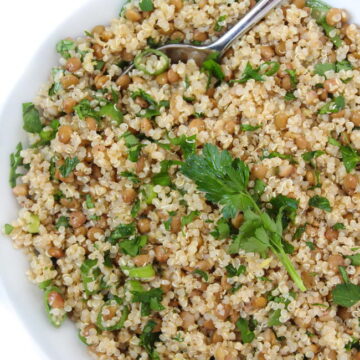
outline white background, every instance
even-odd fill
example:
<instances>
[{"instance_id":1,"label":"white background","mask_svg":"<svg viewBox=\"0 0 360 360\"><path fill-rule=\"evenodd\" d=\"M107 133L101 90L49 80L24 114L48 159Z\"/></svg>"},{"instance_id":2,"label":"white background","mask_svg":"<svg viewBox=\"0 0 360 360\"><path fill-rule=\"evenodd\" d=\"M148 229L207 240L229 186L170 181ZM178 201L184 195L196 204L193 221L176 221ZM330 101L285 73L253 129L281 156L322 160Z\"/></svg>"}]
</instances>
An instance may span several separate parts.
<instances>
[{"instance_id":1,"label":"white background","mask_svg":"<svg viewBox=\"0 0 360 360\"><path fill-rule=\"evenodd\" d=\"M86 2L86 0L63 0L59 1L39 0L25 0L11 1L2 0L0 6L0 108L13 87L20 77L29 59L49 33L69 15L76 9ZM0 359L13 360L50 360L45 357L25 329L9 303L3 290L0 285Z\"/></svg>"}]
</instances>

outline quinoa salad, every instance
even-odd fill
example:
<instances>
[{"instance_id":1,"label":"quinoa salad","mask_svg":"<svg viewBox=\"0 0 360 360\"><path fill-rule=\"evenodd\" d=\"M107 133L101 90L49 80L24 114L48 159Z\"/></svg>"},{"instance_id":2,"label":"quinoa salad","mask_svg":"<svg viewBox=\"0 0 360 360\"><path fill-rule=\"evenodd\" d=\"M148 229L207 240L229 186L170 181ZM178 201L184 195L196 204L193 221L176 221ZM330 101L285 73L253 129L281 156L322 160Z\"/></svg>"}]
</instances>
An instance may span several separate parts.
<instances>
[{"instance_id":1,"label":"quinoa salad","mask_svg":"<svg viewBox=\"0 0 360 360\"><path fill-rule=\"evenodd\" d=\"M256 0L142 0L126 3L109 26L98 25L78 38L64 38L55 45L61 59L34 100L23 104L23 128L28 134L27 145L19 143L11 157L10 184L19 204L18 218L3 228L16 247L23 250L29 259L28 278L43 291L44 313L57 328L68 318L75 323L79 338L97 360L174 360L301 359L360 360L360 31L345 10L333 8L318 0L285 1L239 40L221 57L212 52L201 65L192 60L174 64L156 47L171 42L206 44L216 39L256 4ZM122 73L132 61L136 66L127 74Z\"/></svg>"}]
</instances>

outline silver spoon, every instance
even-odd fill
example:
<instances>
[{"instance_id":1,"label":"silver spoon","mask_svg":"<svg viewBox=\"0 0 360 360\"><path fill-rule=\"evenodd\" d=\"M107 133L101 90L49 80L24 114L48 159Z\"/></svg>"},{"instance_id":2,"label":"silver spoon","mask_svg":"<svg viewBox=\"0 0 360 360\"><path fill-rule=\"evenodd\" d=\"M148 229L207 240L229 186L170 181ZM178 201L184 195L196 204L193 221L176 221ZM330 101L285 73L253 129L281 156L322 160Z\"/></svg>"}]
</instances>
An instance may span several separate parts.
<instances>
[{"instance_id":1,"label":"silver spoon","mask_svg":"<svg viewBox=\"0 0 360 360\"><path fill-rule=\"evenodd\" d=\"M219 54L219 59L228 50L232 43L248 31L261 20L274 8L284 0L261 0L243 17L229 30L214 42L206 45L199 46L188 44L167 44L156 49L159 50L166 54L170 59L172 63L176 63L180 61L186 62L190 59L193 59L200 65L210 53L217 51ZM124 70L122 74L126 74L134 68L133 64Z\"/></svg>"}]
</instances>

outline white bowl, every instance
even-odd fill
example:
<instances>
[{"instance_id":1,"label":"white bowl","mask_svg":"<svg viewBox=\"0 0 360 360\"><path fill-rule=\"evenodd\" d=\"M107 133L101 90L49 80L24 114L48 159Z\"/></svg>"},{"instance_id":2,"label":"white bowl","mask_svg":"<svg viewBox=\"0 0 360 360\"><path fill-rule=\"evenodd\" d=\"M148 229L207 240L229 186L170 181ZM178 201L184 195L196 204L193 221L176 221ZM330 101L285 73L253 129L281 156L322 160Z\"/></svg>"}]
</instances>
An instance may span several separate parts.
<instances>
[{"instance_id":1,"label":"white bowl","mask_svg":"<svg viewBox=\"0 0 360 360\"><path fill-rule=\"evenodd\" d=\"M1 156L0 161L0 197L1 201L0 216L0 226L15 219L18 208L8 184L9 162L9 156L14 150L18 141L25 141L25 134L22 129L21 104L32 100L36 94L40 86L48 77L51 67L57 64L58 56L55 52L54 47L59 40L69 36L77 36L83 34L83 31L101 23L105 24L118 15L119 11L124 0L91 0L69 17L62 25L55 29L37 52L33 55L21 80L13 90L3 108L0 117L1 130L0 135ZM11 241L0 234L0 286L4 287L15 309L23 321L28 330L46 355L53 360L75 359L80 360L90 360L84 345L79 340L74 326L68 320L59 330L52 327L48 321L43 306L42 292L27 280L25 273L28 268L28 263L24 255L19 251L13 249ZM358 0L331 0L327 2L334 6L346 8L352 14L352 21L360 24L360 4Z\"/></svg>"}]
</instances>

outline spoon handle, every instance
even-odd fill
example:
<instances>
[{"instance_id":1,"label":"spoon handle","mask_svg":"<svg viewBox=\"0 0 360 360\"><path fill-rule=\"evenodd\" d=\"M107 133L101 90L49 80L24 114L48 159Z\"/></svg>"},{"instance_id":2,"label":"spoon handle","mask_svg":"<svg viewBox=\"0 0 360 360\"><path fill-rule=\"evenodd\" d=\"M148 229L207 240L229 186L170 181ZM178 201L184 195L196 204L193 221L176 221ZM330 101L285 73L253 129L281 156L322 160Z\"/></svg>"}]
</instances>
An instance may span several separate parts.
<instances>
[{"instance_id":1,"label":"spoon handle","mask_svg":"<svg viewBox=\"0 0 360 360\"><path fill-rule=\"evenodd\" d=\"M260 21L276 6L284 0L260 0L254 7L229 30L213 43L208 45L207 48L210 48L211 50L220 52L220 55L223 55L233 42L249 30Z\"/></svg>"}]
</instances>

